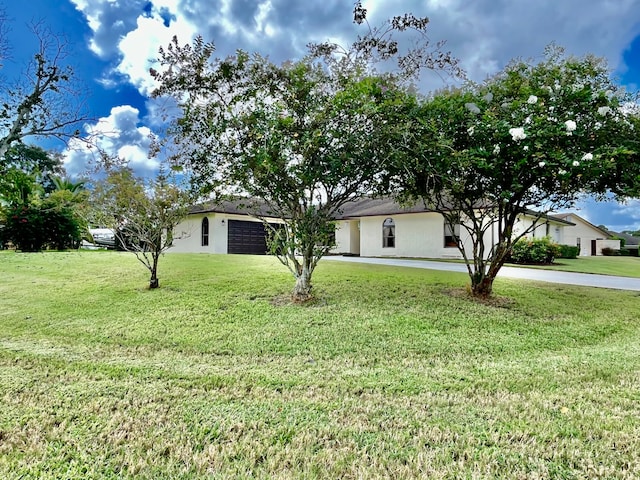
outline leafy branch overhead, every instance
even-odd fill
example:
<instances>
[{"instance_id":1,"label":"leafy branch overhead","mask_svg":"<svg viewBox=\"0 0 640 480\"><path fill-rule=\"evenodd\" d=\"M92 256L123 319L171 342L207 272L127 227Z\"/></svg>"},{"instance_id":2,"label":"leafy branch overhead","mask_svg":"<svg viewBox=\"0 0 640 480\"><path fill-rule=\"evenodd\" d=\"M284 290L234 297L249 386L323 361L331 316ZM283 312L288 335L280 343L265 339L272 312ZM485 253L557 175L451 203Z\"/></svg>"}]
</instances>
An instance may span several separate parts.
<instances>
[{"instance_id":1,"label":"leafy branch overhead","mask_svg":"<svg viewBox=\"0 0 640 480\"><path fill-rule=\"evenodd\" d=\"M449 51L443 50L446 44L445 39L433 43L428 35L429 17L418 17L409 13L387 19L377 26L372 26L367 19L368 12L358 0L354 5L353 18L354 23L368 27L368 31L364 35L359 35L349 48L332 42L312 43L308 45L311 56L330 58L336 54L360 58L371 65L382 63L386 65L385 69L406 80L412 81L418 79L425 70L449 75L459 79L466 79L466 74L460 65L460 61Z\"/></svg>"},{"instance_id":2,"label":"leafy branch overhead","mask_svg":"<svg viewBox=\"0 0 640 480\"><path fill-rule=\"evenodd\" d=\"M4 79L0 80L0 158L2 158L12 144L34 136L59 138L64 141L79 137L82 124L87 120L80 90L74 81L73 68L66 63L70 52L66 40L61 36L53 33L41 23L37 23L32 26L33 35L38 39L38 48L22 76L13 82ZM0 15L0 59L8 54L7 43L6 19Z\"/></svg>"}]
</instances>

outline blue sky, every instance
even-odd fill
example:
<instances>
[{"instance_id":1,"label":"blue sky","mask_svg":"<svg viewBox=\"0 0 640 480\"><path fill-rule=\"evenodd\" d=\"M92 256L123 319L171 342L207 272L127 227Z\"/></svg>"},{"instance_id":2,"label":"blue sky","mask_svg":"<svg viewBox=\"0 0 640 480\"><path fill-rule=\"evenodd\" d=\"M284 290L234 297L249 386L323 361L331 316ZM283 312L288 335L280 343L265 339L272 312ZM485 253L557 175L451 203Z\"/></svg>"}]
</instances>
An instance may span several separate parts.
<instances>
[{"instance_id":1,"label":"blue sky","mask_svg":"<svg viewBox=\"0 0 640 480\"><path fill-rule=\"evenodd\" d=\"M161 125L161 111L165 103L148 97L154 84L147 71L160 45L166 45L175 33L182 44L189 42L197 33L214 42L221 57L240 48L267 54L276 61L303 55L307 42L331 39L347 45L358 29L351 21L352 0L299 1L295 0L43 0L16 1L0 0L10 20L11 60L5 63L0 73L7 80L19 75L35 48L34 39L26 24L42 19L53 31L67 36L71 53L69 60L79 78L90 91L87 104L92 119L86 129L105 133L100 141L102 147L129 160L131 166L142 175L152 173L157 165L146 156L150 134ZM406 12L430 17L431 41L446 40L446 47L459 58L472 80L481 80L497 71L514 57L538 58L547 44L555 42L574 54L592 53L606 58L623 85L634 91L640 86L640 0L474 0L369 0L363 2L374 25L383 19ZM587 201L580 203L579 214L595 224L603 224L618 230L640 228L640 202L634 200L625 205ZM81 173L93 152L81 149L65 150L66 168L72 174ZM449 80L434 75L426 80L425 88L440 88ZM64 145L47 143L46 147L64 149Z\"/></svg>"}]
</instances>

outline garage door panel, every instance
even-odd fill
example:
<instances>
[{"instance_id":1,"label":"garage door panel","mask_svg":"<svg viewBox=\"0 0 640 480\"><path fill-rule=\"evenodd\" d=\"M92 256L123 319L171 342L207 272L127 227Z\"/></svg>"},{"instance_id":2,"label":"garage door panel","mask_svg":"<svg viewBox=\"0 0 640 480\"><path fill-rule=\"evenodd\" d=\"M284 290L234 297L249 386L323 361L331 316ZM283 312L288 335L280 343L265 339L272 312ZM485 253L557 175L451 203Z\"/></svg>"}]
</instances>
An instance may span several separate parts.
<instances>
[{"instance_id":1,"label":"garage door panel","mask_svg":"<svg viewBox=\"0 0 640 480\"><path fill-rule=\"evenodd\" d=\"M229 220L228 225L228 253L233 254L266 254L267 250L264 226L261 222L256 222L236 220Z\"/></svg>"}]
</instances>

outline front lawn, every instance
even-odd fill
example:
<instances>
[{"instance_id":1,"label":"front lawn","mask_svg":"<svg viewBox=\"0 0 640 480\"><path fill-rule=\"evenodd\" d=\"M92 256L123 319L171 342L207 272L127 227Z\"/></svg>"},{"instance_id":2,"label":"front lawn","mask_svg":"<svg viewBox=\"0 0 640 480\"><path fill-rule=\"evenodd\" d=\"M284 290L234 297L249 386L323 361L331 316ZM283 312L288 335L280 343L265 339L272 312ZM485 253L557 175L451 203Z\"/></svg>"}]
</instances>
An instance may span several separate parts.
<instances>
[{"instance_id":1,"label":"front lawn","mask_svg":"<svg viewBox=\"0 0 640 480\"><path fill-rule=\"evenodd\" d=\"M640 278L640 257L620 256L582 256L575 259L556 259L554 264L546 266L526 266L528 267L572 272L611 275ZM522 266L524 265L509 264L512 266Z\"/></svg>"},{"instance_id":2,"label":"front lawn","mask_svg":"<svg viewBox=\"0 0 640 480\"><path fill-rule=\"evenodd\" d=\"M147 273L133 256L112 252L21 254L0 252L0 478L441 478L639 478L640 474L640 332L637 293L497 279L494 290L501 297L492 304L479 304L464 297L467 274L322 261L314 277L318 300L310 306L291 305L285 300L293 279L272 257L167 254L160 262L160 290L146 290Z\"/></svg>"}]
</instances>

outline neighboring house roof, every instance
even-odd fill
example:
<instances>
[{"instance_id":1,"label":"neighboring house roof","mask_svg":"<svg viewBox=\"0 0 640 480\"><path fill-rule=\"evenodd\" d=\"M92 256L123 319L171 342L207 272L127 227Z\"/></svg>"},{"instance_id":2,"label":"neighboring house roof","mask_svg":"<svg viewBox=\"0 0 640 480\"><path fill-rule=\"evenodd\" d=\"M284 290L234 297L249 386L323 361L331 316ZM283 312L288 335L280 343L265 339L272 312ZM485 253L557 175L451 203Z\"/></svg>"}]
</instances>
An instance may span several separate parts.
<instances>
[{"instance_id":1,"label":"neighboring house roof","mask_svg":"<svg viewBox=\"0 0 640 480\"><path fill-rule=\"evenodd\" d=\"M631 246L636 245L636 246L640 244L640 237L635 236L625 233L621 232L607 231L611 236L614 236L625 240L625 246Z\"/></svg>"},{"instance_id":2,"label":"neighboring house roof","mask_svg":"<svg viewBox=\"0 0 640 480\"><path fill-rule=\"evenodd\" d=\"M605 239L611 239L612 235L607 231L600 228L594 225L578 215L574 213L562 213L554 215L554 217L569 221L577 220L589 226L598 232L602 234Z\"/></svg>"}]
</instances>

